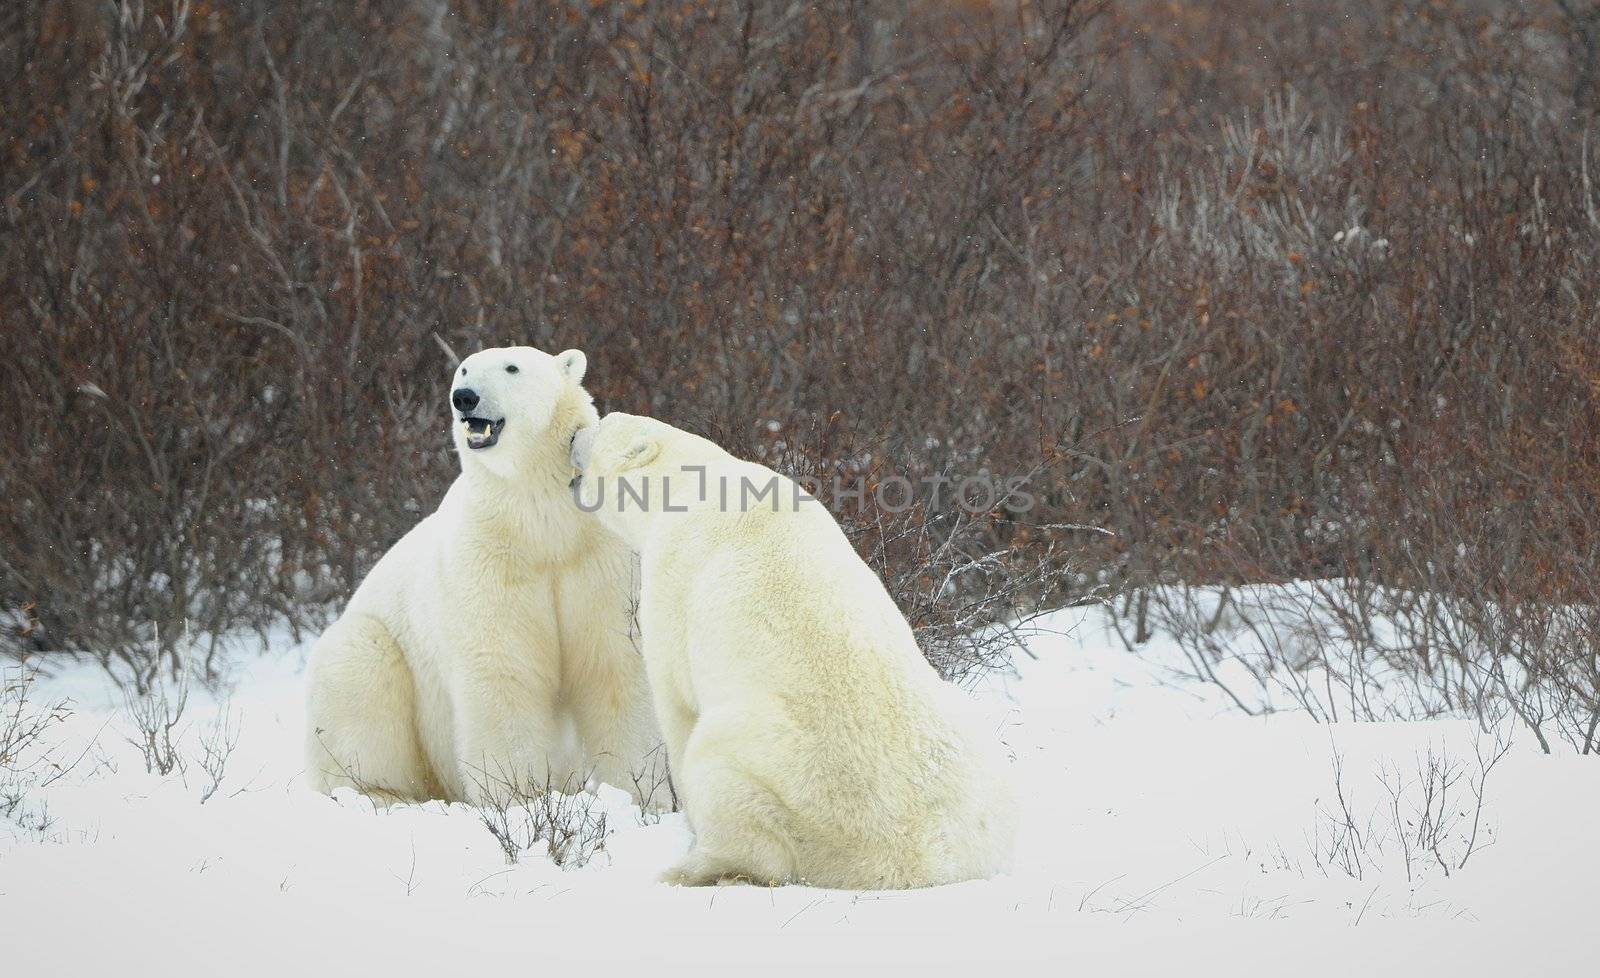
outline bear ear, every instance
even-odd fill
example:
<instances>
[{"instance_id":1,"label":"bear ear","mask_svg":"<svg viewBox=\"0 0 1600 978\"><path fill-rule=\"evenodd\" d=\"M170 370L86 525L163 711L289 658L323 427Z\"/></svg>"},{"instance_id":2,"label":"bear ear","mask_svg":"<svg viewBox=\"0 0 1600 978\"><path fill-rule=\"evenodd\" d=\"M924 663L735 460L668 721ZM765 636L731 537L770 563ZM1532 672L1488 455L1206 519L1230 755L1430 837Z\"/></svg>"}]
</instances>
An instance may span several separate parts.
<instances>
[{"instance_id":1,"label":"bear ear","mask_svg":"<svg viewBox=\"0 0 1600 978\"><path fill-rule=\"evenodd\" d=\"M624 471L648 464L659 454L659 442L653 438L641 438L631 444L629 448L624 452L622 460L622 470Z\"/></svg>"},{"instance_id":2,"label":"bear ear","mask_svg":"<svg viewBox=\"0 0 1600 978\"><path fill-rule=\"evenodd\" d=\"M557 367L562 376L576 384L581 383L586 372L587 364L587 356L579 349L569 349L557 355Z\"/></svg>"}]
</instances>

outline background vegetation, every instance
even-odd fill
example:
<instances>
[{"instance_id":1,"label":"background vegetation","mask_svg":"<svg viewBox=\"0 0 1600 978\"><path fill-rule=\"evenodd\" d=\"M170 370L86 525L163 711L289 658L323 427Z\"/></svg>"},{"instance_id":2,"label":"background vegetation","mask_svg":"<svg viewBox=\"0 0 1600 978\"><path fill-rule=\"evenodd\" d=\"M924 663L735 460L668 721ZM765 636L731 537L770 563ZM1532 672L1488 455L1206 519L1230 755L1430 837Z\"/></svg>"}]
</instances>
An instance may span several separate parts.
<instances>
[{"instance_id":1,"label":"background vegetation","mask_svg":"<svg viewBox=\"0 0 1600 978\"><path fill-rule=\"evenodd\" d=\"M11 0L0 11L0 367L10 423L0 426L0 639L12 654L96 653L139 683L201 635L323 622L381 552L435 503L454 471L445 431L446 353L512 342L587 349L599 403L697 427L794 472L1033 475L1041 507L969 518L948 498L901 515L840 510L949 673L990 662L997 649L972 628L1065 600L1116 601L1132 646L1168 629L1214 670L1223 613L1254 623L1251 583L1312 580L1295 635L1262 634L1245 671L1263 684L1321 669L1327 716L1380 714L1361 691L1374 676L1405 676L1427 709L1516 710L1543 738L1597 750L1597 490L1600 486L1600 192L1593 185L1600 5L1576 1L1125 2L397 0Z\"/></svg>"}]
</instances>

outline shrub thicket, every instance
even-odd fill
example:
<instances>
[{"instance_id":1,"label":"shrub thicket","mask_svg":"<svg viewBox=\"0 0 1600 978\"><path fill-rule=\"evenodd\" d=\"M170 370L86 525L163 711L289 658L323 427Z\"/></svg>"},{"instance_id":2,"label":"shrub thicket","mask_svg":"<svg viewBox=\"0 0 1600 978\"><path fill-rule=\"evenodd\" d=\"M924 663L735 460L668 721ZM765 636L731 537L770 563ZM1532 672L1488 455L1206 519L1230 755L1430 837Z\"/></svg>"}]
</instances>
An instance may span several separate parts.
<instances>
[{"instance_id":1,"label":"shrub thicket","mask_svg":"<svg viewBox=\"0 0 1600 978\"><path fill-rule=\"evenodd\" d=\"M1595 611L1600 201L1593 180L1594 5L1338 0L1320 4L1144 2L579 2L575 0L14 0L0 14L0 375L16 420L0 429L0 600L15 650L90 649L146 670L190 635L317 619L440 493L453 468L444 433L444 353L512 341L589 350L601 404L712 430L794 470L908 475L1033 474L1040 506L970 519L948 499L909 515L845 514L953 673L987 653L948 640L1009 606L1166 584L1225 586L1311 577L1356 582L1342 594L1429 595L1473 640L1371 650L1428 669L1435 655L1515 661L1503 684L1555 681L1562 724L1580 732L1596 713ZM1139 633L1170 589L1128 603Z\"/></svg>"}]
</instances>

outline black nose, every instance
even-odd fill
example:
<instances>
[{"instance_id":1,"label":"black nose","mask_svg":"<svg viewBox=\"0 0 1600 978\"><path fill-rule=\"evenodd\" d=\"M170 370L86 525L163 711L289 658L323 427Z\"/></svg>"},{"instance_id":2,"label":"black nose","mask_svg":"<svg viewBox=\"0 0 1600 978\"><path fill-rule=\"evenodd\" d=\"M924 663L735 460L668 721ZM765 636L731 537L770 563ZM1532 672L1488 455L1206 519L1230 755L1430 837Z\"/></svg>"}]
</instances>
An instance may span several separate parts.
<instances>
[{"instance_id":1,"label":"black nose","mask_svg":"<svg viewBox=\"0 0 1600 978\"><path fill-rule=\"evenodd\" d=\"M479 404L480 398L476 391L466 388L459 388L453 391L451 398L452 405L459 411L464 413L472 411Z\"/></svg>"}]
</instances>

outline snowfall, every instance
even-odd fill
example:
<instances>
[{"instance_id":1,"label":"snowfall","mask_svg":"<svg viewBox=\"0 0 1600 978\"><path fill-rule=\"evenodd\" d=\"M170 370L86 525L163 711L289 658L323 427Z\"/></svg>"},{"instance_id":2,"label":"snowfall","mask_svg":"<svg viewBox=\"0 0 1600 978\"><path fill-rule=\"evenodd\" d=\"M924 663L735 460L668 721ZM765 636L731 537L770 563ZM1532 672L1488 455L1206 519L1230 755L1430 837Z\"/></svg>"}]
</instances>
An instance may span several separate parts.
<instances>
[{"instance_id":1,"label":"snowfall","mask_svg":"<svg viewBox=\"0 0 1600 978\"><path fill-rule=\"evenodd\" d=\"M1179 649L1159 637L1129 652L1100 608L1064 609L1043 622L1008 674L989 676L971 692L970 708L1008 743L1025 818L1012 873L999 878L918 891L848 892L789 887L670 888L655 880L691 843L682 815L645 816L622 791L599 785L590 804L607 819L601 848L582 866L558 866L536 846L511 864L475 809L441 802L379 809L354 792L321 797L302 783L302 676L307 648L284 639L242 656L223 693L191 689L177 734L185 764L165 775L147 772L127 698L92 664L41 675L27 693L35 709L65 700L71 713L34 746L36 781L12 820L0 820L0 975L560 972L575 968L620 974L865 972L1026 974L1593 975L1600 908L1600 774L1591 758L1540 753L1532 738L1462 720L1323 724L1292 708L1252 716L1215 686L1184 677ZM215 786L200 757L220 733L237 741Z\"/></svg>"}]
</instances>

